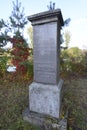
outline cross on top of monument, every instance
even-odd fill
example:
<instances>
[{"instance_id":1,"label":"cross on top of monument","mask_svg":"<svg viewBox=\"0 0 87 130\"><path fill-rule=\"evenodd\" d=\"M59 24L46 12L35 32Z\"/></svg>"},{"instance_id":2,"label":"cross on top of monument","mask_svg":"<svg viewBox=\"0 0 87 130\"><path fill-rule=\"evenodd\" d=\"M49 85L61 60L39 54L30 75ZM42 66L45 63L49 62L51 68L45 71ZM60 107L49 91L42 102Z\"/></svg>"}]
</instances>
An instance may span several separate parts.
<instances>
[{"instance_id":1,"label":"cross on top of monument","mask_svg":"<svg viewBox=\"0 0 87 130\"><path fill-rule=\"evenodd\" d=\"M50 5L47 5L47 6L49 10L50 11L55 9L55 3L52 3L52 1L50 1Z\"/></svg>"}]
</instances>

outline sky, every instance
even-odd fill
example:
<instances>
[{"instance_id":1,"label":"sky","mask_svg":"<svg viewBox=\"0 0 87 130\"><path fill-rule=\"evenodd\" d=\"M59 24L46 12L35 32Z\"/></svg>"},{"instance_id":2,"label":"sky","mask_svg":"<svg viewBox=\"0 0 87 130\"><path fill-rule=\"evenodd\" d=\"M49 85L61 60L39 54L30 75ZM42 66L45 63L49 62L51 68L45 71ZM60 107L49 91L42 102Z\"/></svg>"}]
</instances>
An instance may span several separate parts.
<instances>
[{"instance_id":1,"label":"sky","mask_svg":"<svg viewBox=\"0 0 87 130\"><path fill-rule=\"evenodd\" d=\"M55 7L55 9L60 8L62 13L63 18L65 21L68 17L69 19L70 17L71 21L68 27L65 27L64 30L66 30L70 31L71 38L69 46L72 47L76 47L76 46L82 49L87 49L87 35L86 37L87 33L87 0L52 0L52 2L56 4ZM24 7L25 16L29 16L35 14L46 11L48 10L47 5L49 5L49 4L51 0L19 0L20 3L21 1L22 7ZM13 0L0 0L0 19L8 20L10 15L11 15L11 11L13 10L13 4L12 2ZM17 0L14 0L15 1Z\"/></svg>"}]
</instances>

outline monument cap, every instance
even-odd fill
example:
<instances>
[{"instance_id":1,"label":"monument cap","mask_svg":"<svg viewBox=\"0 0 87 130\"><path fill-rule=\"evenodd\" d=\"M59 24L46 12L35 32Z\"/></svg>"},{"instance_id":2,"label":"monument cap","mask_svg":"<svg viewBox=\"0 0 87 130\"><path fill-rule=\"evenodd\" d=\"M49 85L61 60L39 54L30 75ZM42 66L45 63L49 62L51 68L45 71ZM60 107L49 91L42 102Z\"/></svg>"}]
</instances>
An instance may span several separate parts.
<instances>
[{"instance_id":1,"label":"monument cap","mask_svg":"<svg viewBox=\"0 0 87 130\"><path fill-rule=\"evenodd\" d=\"M58 17L60 22L61 26L64 26L64 23L61 11L61 9L54 9L56 10L52 10L43 12L29 16L28 15L28 20L33 23L35 21L37 21L43 19L54 17Z\"/></svg>"}]
</instances>

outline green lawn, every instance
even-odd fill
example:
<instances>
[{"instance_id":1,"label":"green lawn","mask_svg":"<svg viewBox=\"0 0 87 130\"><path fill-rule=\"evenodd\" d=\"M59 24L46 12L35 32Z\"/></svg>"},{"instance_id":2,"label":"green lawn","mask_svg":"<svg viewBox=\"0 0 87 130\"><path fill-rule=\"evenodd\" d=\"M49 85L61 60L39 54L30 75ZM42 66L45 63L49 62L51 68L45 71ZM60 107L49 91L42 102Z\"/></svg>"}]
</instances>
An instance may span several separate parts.
<instances>
[{"instance_id":1,"label":"green lawn","mask_svg":"<svg viewBox=\"0 0 87 130\"><path fill-rule=\"evenodd\" d=\"M37 127L31 125L23 120L22 113L28 106L28 87L30 83L29 81L26 81L14 79L10 78L7 74L7 76L1 79L0 80L0 130L39 130L39 128L35 128ZM68 119L69 129L72 130L71 126L72 127L77 127L81 129L82 130L87 130L87 79L77 78L79 79L68 79L64 80L63 91L64 89L63 107L63 111L68 111ZM63 117L63 114L62 115Z\"/></svg>"}]
</instances>

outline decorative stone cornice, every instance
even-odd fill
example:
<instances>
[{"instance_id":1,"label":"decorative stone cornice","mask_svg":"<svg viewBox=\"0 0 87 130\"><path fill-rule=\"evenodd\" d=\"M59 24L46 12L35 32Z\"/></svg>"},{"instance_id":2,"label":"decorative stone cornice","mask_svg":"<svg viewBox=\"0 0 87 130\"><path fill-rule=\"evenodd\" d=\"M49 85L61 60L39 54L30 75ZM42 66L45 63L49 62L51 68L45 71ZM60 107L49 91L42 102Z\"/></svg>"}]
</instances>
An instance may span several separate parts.
<instances>
[{"instance_id":1,"label":"decorative stone cornice","mask_svg":"<svg viewBox=\"0 0 87 130\"><path fill-rule=\"evenodd\" d=\"M63 27L64 23L61 11L60 9L56 9L56 10L47 11L36 14L29 16L28 15L28 20L32 22L32 25L41 24L45 22L46 24L46 22L57 21L59 19L61 27L62 25ZM44 20L44 21L43 22L43 20Z\"/></svg>"}]
</instances>

